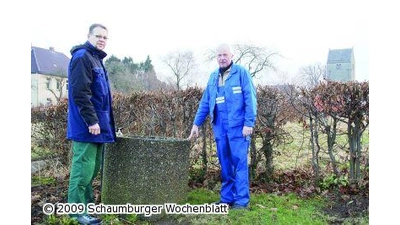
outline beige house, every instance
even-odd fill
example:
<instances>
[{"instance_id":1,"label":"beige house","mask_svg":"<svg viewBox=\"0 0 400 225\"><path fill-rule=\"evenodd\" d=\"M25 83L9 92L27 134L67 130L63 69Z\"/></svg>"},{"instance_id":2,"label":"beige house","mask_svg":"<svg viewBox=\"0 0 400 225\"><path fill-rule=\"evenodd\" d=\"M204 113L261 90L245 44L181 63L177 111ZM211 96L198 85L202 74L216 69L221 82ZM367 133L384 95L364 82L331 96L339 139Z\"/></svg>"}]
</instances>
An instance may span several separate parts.
<instances>
[{"instance_id":1,"label":"beige house","mask_svg":"<svg viewBox=\"0 0 400 225\"><path fill-rule=\"evenodd\" d=\"M56 51L52 48L46 49L32 46L31 49L31 107L52 105L57 103L61 98L67 98L68 94L68 82L67 77L68 71L68 67L70 59L64 54Z\"/></svg>"}]
</instances>

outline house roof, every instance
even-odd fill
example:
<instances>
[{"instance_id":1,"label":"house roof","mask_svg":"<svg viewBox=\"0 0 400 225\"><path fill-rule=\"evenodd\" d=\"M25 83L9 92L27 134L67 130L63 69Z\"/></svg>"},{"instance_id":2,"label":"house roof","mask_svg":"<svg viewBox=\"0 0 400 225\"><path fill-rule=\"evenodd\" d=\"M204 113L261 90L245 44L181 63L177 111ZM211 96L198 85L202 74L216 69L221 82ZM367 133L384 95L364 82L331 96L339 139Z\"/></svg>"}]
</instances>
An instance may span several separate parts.
<instances>
[{"instance_id":1,"label":"house roof","mask_svg":"<svg viewBox=\"0 0 400 225\"><path fill-rule=\"evenodd\" d=\"M38 74L55 75L60 76L67 77L69 63L70 59L64 53L54 51L54 48L45 49L43 48L31 46L31 74Z\"/></svg>"},{"instance_id":2,"label":"house roof","mask_svg":"<svg viewBox=\"0 0 400 225\"><path fill-rule=\"evenodd\" d=\"M327 64L344 63L351 63L352 61L353 53L353 49L351 48L349 49L331 49L329 50Z\"/></svg>"}]
</instances>

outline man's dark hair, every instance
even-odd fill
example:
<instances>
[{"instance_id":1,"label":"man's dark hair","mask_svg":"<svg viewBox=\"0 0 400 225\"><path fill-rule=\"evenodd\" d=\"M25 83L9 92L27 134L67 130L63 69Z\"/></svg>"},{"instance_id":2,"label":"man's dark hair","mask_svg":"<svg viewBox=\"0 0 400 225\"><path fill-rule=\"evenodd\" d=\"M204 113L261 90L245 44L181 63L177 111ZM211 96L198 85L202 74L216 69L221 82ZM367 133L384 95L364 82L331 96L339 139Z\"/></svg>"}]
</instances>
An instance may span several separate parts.
<instances>
[{"instance_id":1,"label":"man's dark hair","mask_svg":"<svg viewBox=\"0 0 400 225\"><path fill-rule=\"evenodd\" d=\"M108 31L108 30L105 26L101 24L95 23L96 24L92 24L89 28L89 32L91 35L93 31L96 27L100 27Z\"/></svg>"}]
</instances>

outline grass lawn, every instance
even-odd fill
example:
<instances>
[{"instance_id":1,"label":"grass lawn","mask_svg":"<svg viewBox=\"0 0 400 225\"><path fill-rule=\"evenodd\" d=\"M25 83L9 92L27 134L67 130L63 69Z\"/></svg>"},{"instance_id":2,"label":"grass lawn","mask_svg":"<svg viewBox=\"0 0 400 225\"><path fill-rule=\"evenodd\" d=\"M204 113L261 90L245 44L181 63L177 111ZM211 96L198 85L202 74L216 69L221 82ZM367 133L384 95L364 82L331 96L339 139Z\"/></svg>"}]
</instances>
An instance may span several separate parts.
<instances>
[{"instance_id":1,"label":"grass lawn","mask_svg":"<svg viewBox=\"0 0 400 225\"><path fill-rule=\"evenodd\" d=\"M310 198L301 198L293 194L281 195L279 196L273 193L261 193L259 194L252 194L249 210L229 210L228 214L173 214L165 215L160 219L158 214L157 221L151 218L139 219L144 218L133 214L123 216L111 215L101 215L104 224L120 225L135 224L205 224L216 225L227 224L231 225L240 224L280 224L284 225L299 224L330 224L338 220L323 212L328 204L325 198L318 196ZM218 201L220 194L204 188L199 188L190 191L185 202L179 204L183 205L187 203L191 205L201 205ZM55 216L45 216L43 223L34 223L37 224L77 224L65 215L59 216ZM368 216L365 217L353 218L345 220L340 220L342 224L368 224Z\"/></svg>"},{"instance_id":2,"label":"grass lawn","mask_svg":"<svg viewBox=\"0 0 400 225\"><path fill-rule=\"evenodd\" d=\"M285 196L279 196L272 194L260 193L262 194L252 194L249 210L230 210L228 215L186 215L185 219L190 221L191 224L273 224L326 224L326 218L320 213L320 209L324 206L324 202L321 198L307 199L301 199L292 194ZM191 204L201 204L214 202L219 200L219 194L205 189L197 189L189 193L188 202Z\"/></svg>"}]
</instances>

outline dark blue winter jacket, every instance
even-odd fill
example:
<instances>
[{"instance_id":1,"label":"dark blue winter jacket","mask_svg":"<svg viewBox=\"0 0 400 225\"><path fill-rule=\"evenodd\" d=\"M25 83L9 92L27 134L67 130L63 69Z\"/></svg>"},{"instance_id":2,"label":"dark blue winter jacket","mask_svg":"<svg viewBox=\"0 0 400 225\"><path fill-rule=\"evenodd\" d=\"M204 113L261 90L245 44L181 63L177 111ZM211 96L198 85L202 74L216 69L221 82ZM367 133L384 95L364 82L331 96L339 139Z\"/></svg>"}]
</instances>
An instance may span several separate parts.
<instances>
[{"instance_id":1,"label":"dark blue winter jacket","mask_svg":"<svg viewBox=\"0 0 400 225\"><path fill-rule=\"evenodd\" d=\"M68 72L68 111L67 134L67 138L74 141L98 143L110 143L116 141L115 127L112 109L112 99L107 72L104 66L103 61L107 54L103 51L97 49L87 41L85 44L73 47L71 50L72 57L70 61ZM99 124L101 130L99 135L94 135L89 132L88 127L97 123Z\"/></svg>"}]
</instances>

